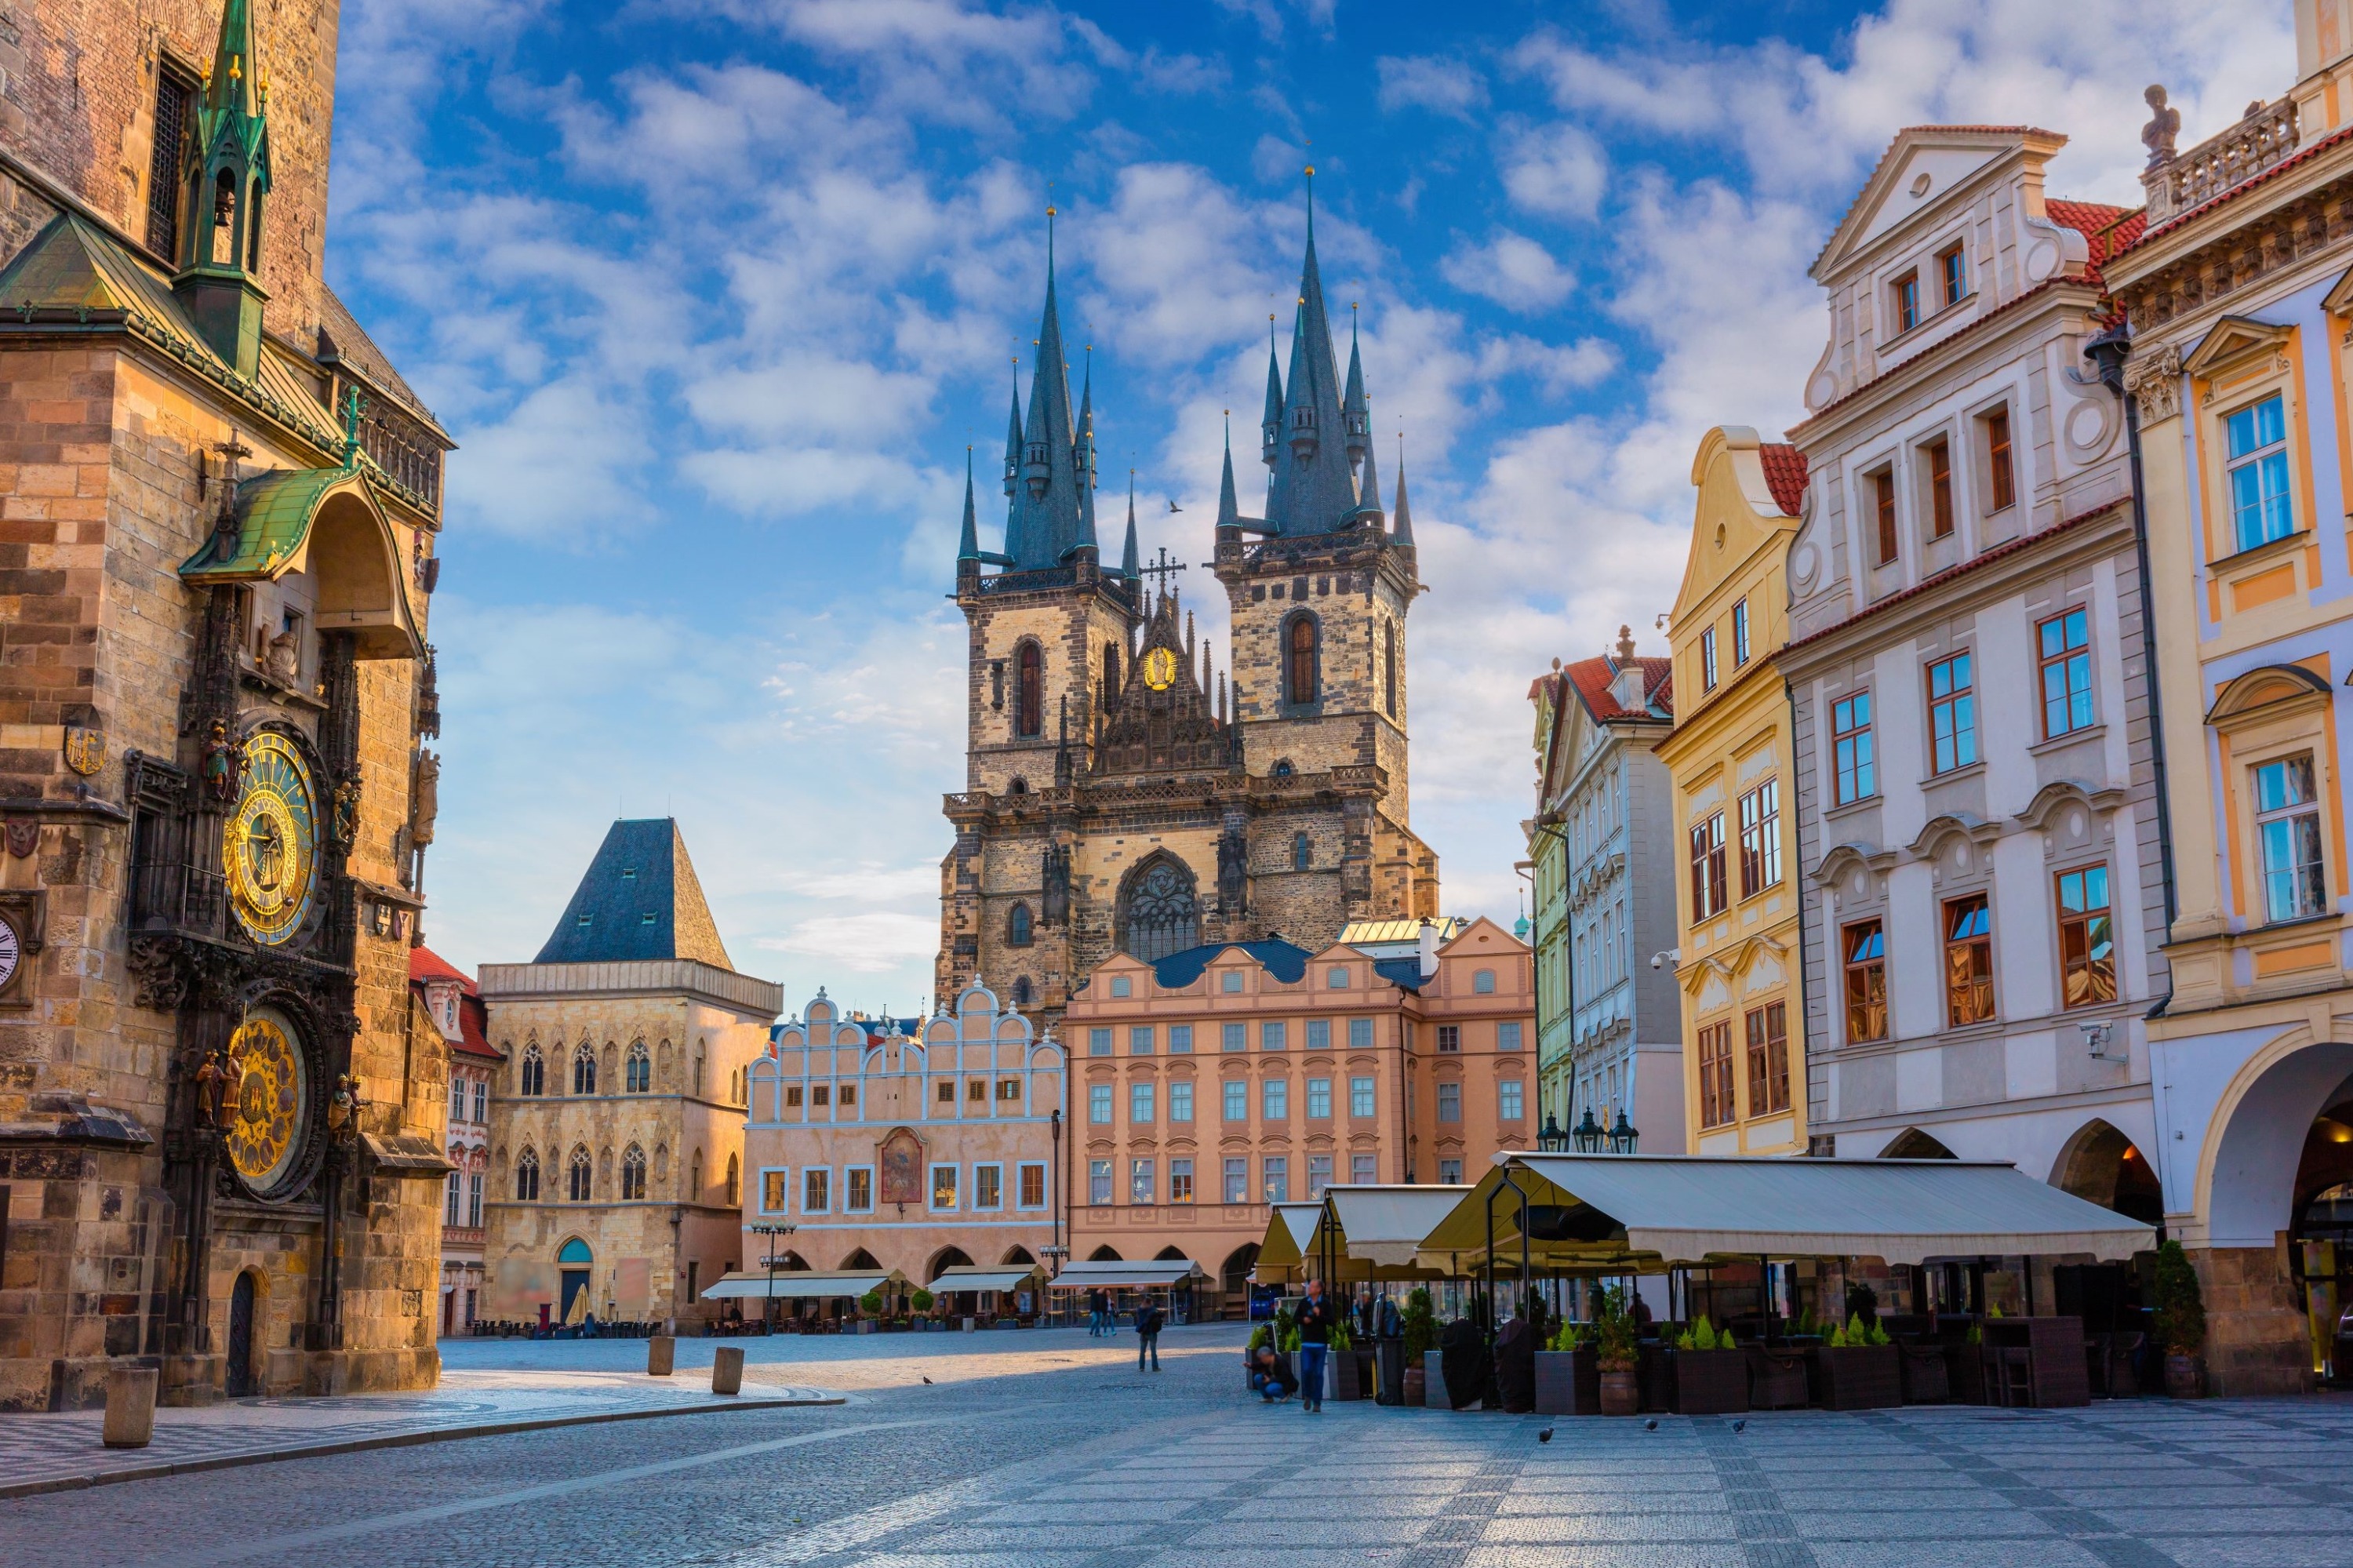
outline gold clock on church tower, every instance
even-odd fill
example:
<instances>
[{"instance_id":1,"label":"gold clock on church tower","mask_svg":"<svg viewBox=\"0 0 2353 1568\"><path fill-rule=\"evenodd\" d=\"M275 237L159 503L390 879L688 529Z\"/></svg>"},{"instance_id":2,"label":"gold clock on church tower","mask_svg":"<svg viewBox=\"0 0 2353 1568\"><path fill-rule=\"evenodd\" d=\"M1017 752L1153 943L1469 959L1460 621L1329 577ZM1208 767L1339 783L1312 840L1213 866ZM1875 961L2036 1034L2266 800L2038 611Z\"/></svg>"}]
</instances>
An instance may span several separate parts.
<instances>
[{"instance_id":1,"label":"gold clock on church tower","mask_svg":"<svg viewBox=\"0 0 2353 1568\"><path fill-rule=\"evenodd\" d=\"M1166 691L1173 684L1176 673L1176 657L1173 651L1166 647L1154 647L1145 654L1142 662L1142 673L1146 685L1155 691Z\"/></svg>"},{"instance_id":2,"label":"gold clock on church tower","mask_svg":"<svg viewBox=\"0 0 2353 1568\"><path fill-rule=\"evenodd\" d=\"M318 866L316 799L311 774L298 747L285 736L264 731L246 743L246 769L237 804L225 823L222 860L232 908L240 927L255 941L269 946L283 945L301 932L315 901Z\"/></svg>"}]
</instances>

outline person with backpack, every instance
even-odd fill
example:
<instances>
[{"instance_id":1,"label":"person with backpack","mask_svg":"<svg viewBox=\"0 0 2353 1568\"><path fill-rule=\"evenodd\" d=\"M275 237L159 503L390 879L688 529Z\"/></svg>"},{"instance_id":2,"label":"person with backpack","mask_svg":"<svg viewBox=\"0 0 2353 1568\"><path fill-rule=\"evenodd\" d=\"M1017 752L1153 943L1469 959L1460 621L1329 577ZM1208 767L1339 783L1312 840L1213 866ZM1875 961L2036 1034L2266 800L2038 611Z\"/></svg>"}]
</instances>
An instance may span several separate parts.
<instances>
[{"instance_id":1,"label":"person with backpack","mask_svg":"<svg viewBox=\"0 0 2353 1568\"><path fill-rule=\"evenodd\" d=\"M1303 1413L1322 1414L1324 1370L1335 1313L1324 1295L1322 1280L1310 1280L1305 1298L1294 1314L1294 1329L1300 1338L1300 1382Z\"/></svg>"},{"instance_id":2,"label":"person with backpack","mask_svg":"<svg viewBox=\"0 0 2353 1568\"><path fill-rule=\"evenodd\" d=\"M1165 1320L1165 1315L1159 1306L1147 1298L1137 1308L1134 1314L1134 1326L1139 1336L1138 1372L1145 1371L1145 1358L1149 1355L1152 1372L1161 1371L1157 1349L1157 1340Z\"/></svg>"}]
</instances>

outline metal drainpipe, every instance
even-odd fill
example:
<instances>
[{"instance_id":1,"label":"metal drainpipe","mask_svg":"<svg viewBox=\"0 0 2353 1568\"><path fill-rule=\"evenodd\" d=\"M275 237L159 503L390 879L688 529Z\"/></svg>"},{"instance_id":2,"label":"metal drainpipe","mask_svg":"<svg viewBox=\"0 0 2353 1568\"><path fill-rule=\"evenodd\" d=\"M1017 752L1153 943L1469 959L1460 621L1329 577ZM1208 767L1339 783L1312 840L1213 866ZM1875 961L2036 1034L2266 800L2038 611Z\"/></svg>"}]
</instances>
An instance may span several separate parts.
<instances>
[{"instance_id":1,"label":"metal drainpipe","mask_svg":"<svg viewBox=\"0 0 2353 1568\"><path fill-rule=\"evenodd\" d=\"M2143 462L2137 400L2124 387L2124 365L2130 353L2129 330L2120 323L2086 344L2084 353L2094 360L2100 382L2117 396L2126 419L2145 673L2149 707L2149 726L2160 855L2160 874L2167 940L2179 908L2172 853L2168 766L2162 715L2143 471ZM2161 1017L2169 1006L2173 990L2171 971L2168 964L2165 992L2145 1016Z\"/></svg>"},{"instance_id":2,"label":"metal drainpipe","mask_svg":"<svg viewBox=\"0 0 2353 1568\"><path fill-rule=\"evenodd\" d=\"M1811 1038L1806 1017L1807 980L1810 964L1805 895L1801 885L1797 888L1799 953L1798 996L1799 1024L1798 1036L1801 1043ZM1791 814L1795 837L1796 863L1793 869L1801 881L1806 864L1803 831L1804 814L1795 809L1797 782L1794 774L1798 717L1794 688L1785 673L1784 693L1791 725L1793 763ZM1811 1125L1810 1067L1802 1043L1800 1054L1809 1107L1808 1153L1815 1135ZM1824 982L1826 1014L1831 989Z\"/></svg>"}]
</instances>

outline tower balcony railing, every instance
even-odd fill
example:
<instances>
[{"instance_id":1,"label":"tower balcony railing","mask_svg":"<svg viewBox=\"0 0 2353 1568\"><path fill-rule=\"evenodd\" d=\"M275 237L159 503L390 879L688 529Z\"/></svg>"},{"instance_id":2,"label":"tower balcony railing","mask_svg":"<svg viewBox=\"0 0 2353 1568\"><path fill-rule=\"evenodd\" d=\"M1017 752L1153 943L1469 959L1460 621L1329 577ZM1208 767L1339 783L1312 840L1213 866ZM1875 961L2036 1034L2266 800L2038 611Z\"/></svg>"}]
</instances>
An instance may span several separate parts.
<instances>
[{"instance_id":1,"label":"tower balcony railing","mask_svg":"<svg viewBox=\"0 0 2353 1568\"><path fill-rule=\"evenodd\" d=\"M2295 153L2300 142L2298 117L2294 99L2284 98L2274 102L2254 104L2244 118L2218 134L2170 158L2151 165L2141 176L2146 196L2148 226L2154 228L2195 208L2262 175Z\"/></svg>"}]
</instances>

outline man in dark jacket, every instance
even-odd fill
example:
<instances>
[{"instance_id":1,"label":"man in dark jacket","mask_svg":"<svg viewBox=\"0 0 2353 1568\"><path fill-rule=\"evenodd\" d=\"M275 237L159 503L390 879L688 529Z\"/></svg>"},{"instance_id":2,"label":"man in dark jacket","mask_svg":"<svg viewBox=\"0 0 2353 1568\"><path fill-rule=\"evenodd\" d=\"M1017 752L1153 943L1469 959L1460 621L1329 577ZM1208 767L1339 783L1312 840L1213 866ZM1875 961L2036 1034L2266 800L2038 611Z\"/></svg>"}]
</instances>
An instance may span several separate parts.
<instances>
[{"instance_id":1,"label":"man in dark jacket","mask_svg":"<svg viewBox=\"0 0 2353 1568\"><path fill-rule=\"evenodd\" d=\"M1295 1314L1294 1327L1300 1337L1300 1376L1303 1412L1310 1414L1322 1413L1324 1369L1335 1313L1324 1296L1321 1280L1310 1280L1307 1294Z\"/></svg>"},{"instance_id":2,"label":"man in dark jacket","mask_svg":"<svg viewBox=\"0 0 2353 1568\"><path fill-rule=\"evenodd\" d=\"M1247 1356L1250 1386L1261 1394L1263 1403L1280 1403L1297 1391L1299 1383L1282 1358L1271 1345L1261 1345Z\"/></svg>"},{"instance_id":3,"label":"man in dark jacket","mask_svg":"<svg viewBox=\"0 0 2353 1568\"><path fill-rule=\"evenodd\" d=\"M1135 1310L1134 1325L1139 1337L1138 1371L1145 1371L1147 1353L1150 1359L1150 1371L1161 1371L1157 1351L1157 1339L1165 1319L1162 1309L1148 1298Z\"/></svg>"}]
</instances>

